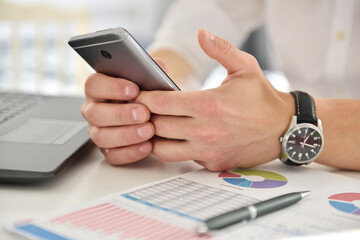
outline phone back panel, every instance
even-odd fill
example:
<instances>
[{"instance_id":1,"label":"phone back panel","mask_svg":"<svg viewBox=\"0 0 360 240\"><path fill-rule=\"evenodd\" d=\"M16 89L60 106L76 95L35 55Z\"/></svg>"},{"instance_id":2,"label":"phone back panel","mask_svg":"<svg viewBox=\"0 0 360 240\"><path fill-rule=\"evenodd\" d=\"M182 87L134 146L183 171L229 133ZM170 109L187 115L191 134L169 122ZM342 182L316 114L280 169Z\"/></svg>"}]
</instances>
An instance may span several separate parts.
<instances>
[{"instance_id":1,"label":"phone back panel","mask_svg":"<svg viewBox=\"0 0 360 240\"><path fill-rule=\"evenodd\" d=\"M97 72L111 76L118 77L130 80L134 82L143 90L180 90L145 51L141 47L127 31L121 28L117 28L84 35L75 37L70 39L69 43L82 58ZM103 52L111 54L108 58L104 56Z\"/></svg>"}]
</instances>

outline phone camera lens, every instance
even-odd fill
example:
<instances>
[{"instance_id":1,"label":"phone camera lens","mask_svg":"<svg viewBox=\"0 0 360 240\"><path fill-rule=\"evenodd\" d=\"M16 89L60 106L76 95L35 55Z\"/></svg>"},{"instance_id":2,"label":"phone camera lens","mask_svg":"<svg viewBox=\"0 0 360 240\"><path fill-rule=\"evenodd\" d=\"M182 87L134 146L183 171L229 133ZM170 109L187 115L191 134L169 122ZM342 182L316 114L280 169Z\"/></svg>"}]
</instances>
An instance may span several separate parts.
<instances>
[{"instance_id":1,"label":"phone camera lens","mask_svg":"<svg viewBox=\"0 0 360 240\"><path fill-rule=\"evenodd\" d=\"M110 53L104 50L101 50L100 53L102 56L108 59L111 59L112 57Z\"/></svg>"}]
</instances>

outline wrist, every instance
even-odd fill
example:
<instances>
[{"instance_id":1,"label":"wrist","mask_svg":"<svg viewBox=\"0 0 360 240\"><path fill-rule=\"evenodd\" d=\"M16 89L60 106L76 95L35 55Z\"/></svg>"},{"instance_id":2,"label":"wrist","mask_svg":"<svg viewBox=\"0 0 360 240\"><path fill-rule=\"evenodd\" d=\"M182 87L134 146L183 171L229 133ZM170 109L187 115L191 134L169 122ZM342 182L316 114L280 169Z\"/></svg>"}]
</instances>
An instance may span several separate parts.
<instances>
[{"instance_id":1,"label":"wrist","mask_svg":"<svg viewBox=\"0 0 360 240\"><path fill-rule=\"evenodd\" d=\"M285 93L281 92L280 95L282 99L282 112L280 128L281 128L280 137L284 135L288 129L291 121L293 117L295 114L295 101L293 96L289 93Z\"/></svg>"},{"instance_id":2,"label":"wrist","mask_svg":"<svg viewBox=\"0 0 360 240\"><path fill-rule=\"evenodd\" d=\"M271 139L267 139L267 141L272 143L272 146L268 148L270 160L279 158L280 159L282 155L282 151L281 144L279 140L286 132L289 127L292 118L295 113L295 107L294 109L295 104L294 99L290 93L278 92L277 95L278 102L274 105L276 109L274 111L271 123Z\"/></svg>"}]
</instances>

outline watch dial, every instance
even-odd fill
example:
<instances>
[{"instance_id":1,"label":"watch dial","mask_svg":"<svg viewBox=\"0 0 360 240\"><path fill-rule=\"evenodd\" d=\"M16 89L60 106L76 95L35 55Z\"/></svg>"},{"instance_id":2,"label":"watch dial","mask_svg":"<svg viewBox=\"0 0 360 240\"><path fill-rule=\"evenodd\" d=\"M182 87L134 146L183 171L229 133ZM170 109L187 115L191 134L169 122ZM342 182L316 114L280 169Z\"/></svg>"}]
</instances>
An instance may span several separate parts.
<instances>
[{"instance_id":1,"label":"watch dial","mask_svg":"<svg viewBox=\"0 0 360 240\"><path fill-rule=\"evenodd\" d=\"M301 127L293 130L289 135L289 137L286 143L286 150L289 156L293 159L299 161L306 161L311 159L315 157L320 153L322 145L322 137L318 131L312 128L308 127Z\"/></svg>"}]
</instances>

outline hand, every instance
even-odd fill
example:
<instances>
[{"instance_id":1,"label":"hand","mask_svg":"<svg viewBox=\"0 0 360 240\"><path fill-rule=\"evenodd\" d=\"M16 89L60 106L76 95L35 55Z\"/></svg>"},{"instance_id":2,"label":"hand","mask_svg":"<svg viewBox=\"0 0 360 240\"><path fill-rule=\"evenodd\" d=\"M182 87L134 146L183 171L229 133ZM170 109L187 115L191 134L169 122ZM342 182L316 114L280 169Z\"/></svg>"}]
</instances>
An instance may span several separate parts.
<instances>
[{"instance_id":1,"label":"hand","mask_svg":"<svg viewBox=\"0 0 360 240\"><path fill-rule=\"evenodd\" d=\"M279 138L285 131L294 113L294 101L291 95L275 90L266 79L254 57L237 49L227 41L215 36L204 30L199 30L198 36L199 44L207 55L216 60L228 70L228 75L219 88L209 90L188 92L162 91L141 92L135 102L145 104L151 112L156 114L151 119L155 127L155 133L158 137L153 139L153 153L164 161L175 161L194 160L210 170L216 171L238 167L249 167L263 163L279 157L281 153Z\"/></svg>"},{"instance_id":2,"label":"hand","mask_svg":"<svg viewBox=\"0 0 360 240\"><path fill-rule=\"evenodd\" d=\"M102 152L108 161L112 164L123 164L136 161L145 157L151 153L152 145L149 139L153 137L154 133L154 125L148 121L150 117L150 112L143 104L127 102L134 100L138 95L140 91L137 85L125 79L115 78L97 73L90 76L85 83L85 88L86 100L82 108L82 113L84 117L89 123L89 134L94 143L101 148Z\"/></svg>"}]
</instances>

